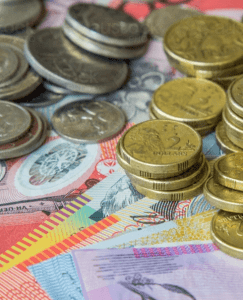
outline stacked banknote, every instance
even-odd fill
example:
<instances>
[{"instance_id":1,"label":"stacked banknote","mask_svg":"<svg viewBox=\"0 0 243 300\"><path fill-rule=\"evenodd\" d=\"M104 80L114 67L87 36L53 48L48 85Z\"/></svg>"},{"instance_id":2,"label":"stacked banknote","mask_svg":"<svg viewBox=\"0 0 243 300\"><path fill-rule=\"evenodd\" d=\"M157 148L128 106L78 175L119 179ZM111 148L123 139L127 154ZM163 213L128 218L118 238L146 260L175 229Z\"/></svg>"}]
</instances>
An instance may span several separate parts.
<instances>
[{"instance_id":1,"label":"stacked banknote","mask_svg":"<svg viewBox=\"0 0 243 300\"><path fill-rule=\"evenodd\" d=\"M215 215L212 220L211 227L211 233L213 241L215 242L222 251L234 257L243 258L242 230L243 210L243 179L242 175L243 157L243 153L240 152L228 154L217 159L214 165L214 175L207 180L204 187L204 194L209 203L220 209Z\"/></svg>"},{"instance_id":2,"label":"stacked banknote","mask_svg":"<svg viewBox=\"0 0 243 300\"><path fill-rule=\"evenodd\" d=\"M124 168L134 187L142 194L152 199L177 201L187 199L194 197L202 192L202 187L210 173L210 168L208 163L202 153L202 143L201 138L197 132L189 126L179 122L167 120L151 120L136 125L132 127L122 136L117 145L117 162Z\"/></svg>"}]
</instances>

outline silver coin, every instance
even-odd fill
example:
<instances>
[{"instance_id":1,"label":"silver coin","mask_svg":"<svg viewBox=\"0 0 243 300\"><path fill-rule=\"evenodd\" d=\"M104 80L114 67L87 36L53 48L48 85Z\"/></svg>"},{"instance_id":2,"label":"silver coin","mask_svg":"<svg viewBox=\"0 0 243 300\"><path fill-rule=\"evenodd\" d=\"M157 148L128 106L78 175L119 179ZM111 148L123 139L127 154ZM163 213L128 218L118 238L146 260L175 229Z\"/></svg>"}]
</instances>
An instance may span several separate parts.
<instances>
[{"instance_id":1,"label":"silver coin","mask_svg":"<svg viewBox=\"0 0 243 300\"><path fill-rule=\"evenodd\" d=\"M2 181L5 176L5 175L7 172L7 166L5 162L6 161L0 160L0 183Z\"/></svg>"},{"instance_id":2,"label":"silver coin","mask_svg":"<svg viewBox=\"0 0 243 300\"><path fill-rule=\"evenodd\" d=\"M37 0L26 0L22 1L5 1L0 4L0 32L11 32L22 29L28 26L35 24L40 16L42 11L42 5L41 1Z\"/></svg>"},{"instance_id":3,"label":"silver coin","mask_svg":"<svg viewBox=\"0 0 243 300\"><path fill-rule=\"evenodd\" d=\"M167 6L167 7L152 11L152 13L145 19L144 23L148 28L152 36L153 36L160 39L165 37L164 36L167 30L171 25L180 20L185 18L203 14L203 13L196 10L190 9L180 8L182 7L174 5L172 6Z\"/></svg>"},{"instance_id":4,"label":"silver coin","mask_svg":"<svg viewBox=\"0 0 243 300\"><path fill-rule=\"evenodd\" d=\"M141 45L143 46L133 47L117 47L101 43L94 40L88 38L81 34L73 28L66 22L64 22L62 27L64 33L73 43L82 48L95 54L103 56L110 58L123 59L127 59L136 58L140 57L144 55L147 49L147 44Z\"/></svg>"},{"instance_id":5,"label":"silver coin","mask_svg":"<svg viewBox=\"0 0 243 300\"><path fill-rule=\"evenodd\" d=\"M54 93L59 94L65 94L63 95L73 94L74 92L59 86L58 86L46 81L44 81L43 84L44 87L48 90Z\"/></svg>"},{"instance_id":6,"label":"silver coin","mask_svg":"<svg viewBox=\"0 0 243 300\"><path fill-rule=\"evenodd\" d=\"M0 82L4 82L7 80L16 73L18 66L18 58L12 49L6 46L6 45L1 43L0 46Z\"/></svg>"},{"instance_id":7,"label":"silver coin","mask_svg":"<svg viewBox=\"0 0 243 300\"><path fill-rule=\"evenodd\" d=\"M82 34L94 40L107 44L115 46L126 46L124 47L143 45L147 40L147 36L148 32L146 27L144 25L123 12L107 7L99 5L93 4L82 3L78 3L69 7L66 17L66 21L74 28Z\"/></svg>"},{"instance_id":8,"label":"silver coin","mask_svg":"<svg viewBox=\"0 0 243 300\"><path fill-rule=\"evenodd\" d=\"M26 60L23 53L25 40L24 39L8 35L0 35L0 43L3 43L8 47L14 52L18 59L18 67L16 73L9 79L3 82L0 82L0 88L6 87L11 85L20 80L27 72L29 68L28 62Z\"/></svg>"},{"instance_id":9,"label":"silver coin","mask_svg":"<svg viewBox=\"0 0 243 300\"><path fill-rule=\"evenodd\" d=\"M33 68L43 77L49 81L73 91L91 94L99 94L111 92L119 88L124 82L127 76L128 70L128 65L124 62L116 62L95 56L79 48L65 38L61 28L45 28L36 32L28 38L25 47L25 54L28 61Z\"/></svg>"},{"instance_id":10,"label":"silver coin","mask_svg":"<svg viewBox=\"0 0 243 300\"><path fill-rule=\"evenodd\" d=\"M56 110L51 120L54 128L59 135L68 140L75 143L95 143L107 138L111 137L122 129L125 123L125 116L122 110L114 105L104 101L92 101L78 101L67 104Z\"/></svg>"},{"instance_id":11,"label":"silver coin","mask_svg":"<svg viewBox=\"0 0 243 300\"><path fill-rule=\"evenodd\" d=\"M31 125L31 117L28 111L20 106L16 104L9 102L0 100L0 145L6 144L16 140L28 131Z\"/></svg>"}]
</instances>

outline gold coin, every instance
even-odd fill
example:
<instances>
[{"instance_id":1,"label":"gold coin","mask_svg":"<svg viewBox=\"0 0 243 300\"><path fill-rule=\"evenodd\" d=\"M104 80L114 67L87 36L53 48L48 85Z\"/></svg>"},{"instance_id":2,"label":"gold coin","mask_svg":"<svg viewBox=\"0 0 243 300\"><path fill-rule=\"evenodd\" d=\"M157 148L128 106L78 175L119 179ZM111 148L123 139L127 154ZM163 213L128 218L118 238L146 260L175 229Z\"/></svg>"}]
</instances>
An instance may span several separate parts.
<instances>
[{"instance_id":1,"label":"gold coin","mask_svg":"<svg viewBox=\"0 0 243 300\"><path fill-rule=\"evenodd\" d=\"M205 163L205 156L202 154L198 162L185 172L182 174L178 176L161 180L163 179L159 180L150 179L139 176L134 175L128 172L126 172L127 176L130 178L133 183L146 188L149 189L160 191L172 191L184 188L189 186L193 184L199 180L201 178Z\"/></svg>"},{"instance_id":2,"label":"gold coin","mask_svg":"<svg viewBox=\"0 0 243 300\"><path fill-rule=\"evenodd\" d=\"M211 222L211 236L213 241L214 241L221 251L227 254L236 258L243 259L243 214L239 213L225 212L227 211L219 210L214 216Z\"/></svg>"},{"instance_id":3,"label":"gold coin","mask_svg":"<svg viewBox=\"0 0 243 300\"><path fill-rule=\"evenodd\" d=\"M222 157L218 160L217 161L214 166L214 177L215 181L226 187L237 190L243 191L243 155L242 151L237 153L233 153Z\"/></svg>"},{"instance_id":4,"label":"gold coin","mask_svg":"<svg viewBox=\"0 0 243 300\"><path fill-rule=\"evenodd\" d=\"M138 192L144 195L149 198L157 200L170 201L179 201L193 198L194 197L201 193L202 193L204 184L210 174L210 167L208 162L206 160L206 163L201 174L201 178L195 183L185 188L172 191L161 191L149 189L134 182L132 178L130 178L132 184Z\"/></svg>"},{"instance_id":5,"label":"gold coin","mask_svg":"<svg viewBox=\"0 0 243 300\"><path fill-rule=\"evenodd\" d=\"M218 84L223 88L226 90L229 88L230 84L232 84L232 82L236 80L243 75L241 74L239 75L231 76L227 77L223 77L219 78L220 77L214 78L213 77L212 81Z\"/></svg>"},{"instance_id":6,"label":"gold coin","mask_svg":"<svg viewBox=\"0 0 243 300\"><path fill-rule=\"evenodd\" d=\"M243 148L243 128L238 128L240 127L236 126L229 121L225 115L225 113L223 110L222 117L224 123L226 134L232 143L241 148Z\"/></svg>"},{"instance_id":7,"label":"gold coin","mask_svg":"<svg viewBox=\"0 0 243 300\"><path fill-rule=\"evenodd\" d=\"M200 156L202 148L202 141L200 135L188 125L178 122L167 120L150 120L138 124L128 129L121 139L120 146L121 156L135 169L155 174L174 173L178 175L184 172L197 162Z\"/></svg>"},{"instance_id":8,"label":"gold coin","mask_svg":"<svg viewBox=\"0 0 243 300\"><path fill-rule=\"evenodd\" d=\"M214 178L210 177L206 182L204 186L203 191L205 197L209 203L217 208L222 209L226 211L234 212L243 213L243 193L240 191L235 190L224 186L216 182Z\"/></svg>"},{"instance_id":9,"label":"gold coin","mask_svg":"<svg viewBox=\"0 0 243 300\"><path fill-rule=\"evenodd\" d=\"M227 92L229 106L232 110L236 114L241 117L243 117L243 76L242 76L239 78L231 84Z\"/></svg>"},{"instance_id":10,"label":"gold coin","mask_svg":"<svg viewBox=\"0 0 243 300\"><path fill-rule=\"evenodd\" d=\"M232 143L226 134L224 123L222 121L220 122L219 122L216 128L215 133L216 141L221 150L225 152L226 154L239 152L243 152L243 149L240 148Z\"/></svg>"},{"instance_id":11,"label":"gold coin","mask_svg":"<svg viewBox=\"0 0 243 300\"><path fill-rule=\"evenodd\" d=\"M230 122L236 126L238 126L238 127L243 129L243 118L240 117L233 112L227 103L226 104L224 108L224 112L226 117Z\"/></svg>"},{"instance_id":12,"label":"gold coin","mask_svg":"<svg viewBox=\"0 0 243 300\"><path fill-rule=\"evenodd\" d=\"M167 82L160 86L154 93L151 106L156 117L167 118L176 121L183 122L195 128L205 127L215 125L221 116L221 113L226 101L226 92L218 85L205 79L187 78L181 78Z\"/></svg>"},{"instance_id":13,"label":"gold coin","mask_svg":"<svg viewBox=\"0 0 243 300\"><path fill-rule=\"evenodd\" d=\"M171 172L173 173L167 172L163 174L154 174L150 172L145 172L138 169L133 168L130 164L126 162L126 160L121 157L120 148L120 140L119 140L116 147L116 155L118 164L124 169L128 172L132 174L146 178L155 179L163 179L176 176L182 172Z\"/></svg>"},{"instance_id":14,"label":"gold coin","mask_svg":"<svg viewBox=\"0 0 243 300\"><path fill-rule=\"evenodd\" d=\"M232 67L242 60L243 52L242 34L243 32L243 24L228 18L216 16L209 16L203 15L190 18L184 19L176 23L169 28L165 35L164 42L164 49L168 57L176 63L184 67L188 75L195 76L195 70L220 70Z\"/></svg>"},{"instance_id":15,"label":"gold coin","mask_svg":"<svg viewBox=\"0 0 243 300\"><path fill-rule=\"evenodd\" d=\"M155 120L158 119L154 113L151 103L150 101L149 108L149 116L151 120Z\"/></svg>"}]
</instances>

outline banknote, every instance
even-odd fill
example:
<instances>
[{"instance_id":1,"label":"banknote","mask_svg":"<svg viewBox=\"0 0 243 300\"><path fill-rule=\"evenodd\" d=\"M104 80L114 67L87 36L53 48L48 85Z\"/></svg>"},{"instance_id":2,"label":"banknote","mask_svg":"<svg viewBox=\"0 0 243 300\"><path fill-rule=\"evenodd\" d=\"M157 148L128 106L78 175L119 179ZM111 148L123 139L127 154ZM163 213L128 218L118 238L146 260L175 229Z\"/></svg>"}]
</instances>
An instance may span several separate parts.
<instances>
[{"instance_id":1,"label":"banknote","mask_svg":"<svg viewBox=\"0 0 243 300\"><path fill-rule=\"evenodd\" d=\"M242 295L241 281L243 278L242 272L243 262L237 259L232 258L221 252L212 244L189 246L184 246L169 248L109 249L101 250L78 250L72 252L75 264L81 284L83 295L86 300L99 300L101 295L103 300L142 299L151 299L155 300L164 299L192 300L207 299L241 299Z\"/></svg>"}]
</instances>

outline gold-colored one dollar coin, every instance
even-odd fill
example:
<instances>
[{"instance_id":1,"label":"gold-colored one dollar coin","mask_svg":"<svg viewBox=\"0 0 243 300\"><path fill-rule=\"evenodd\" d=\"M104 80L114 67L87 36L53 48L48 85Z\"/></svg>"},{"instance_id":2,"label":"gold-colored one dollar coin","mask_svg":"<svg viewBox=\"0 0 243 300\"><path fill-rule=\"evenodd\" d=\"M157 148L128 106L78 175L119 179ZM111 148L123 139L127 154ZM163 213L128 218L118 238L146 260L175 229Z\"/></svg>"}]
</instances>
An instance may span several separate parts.
<instances>
[{"instance_id":1,"label":"gold-colored one dollar coin","mask_svg":"<svg viewBox=\"0 0 243 300\"><path fill-rule=\"evenodd\" d=\"M243 128L243 118L240 117L232 111L228 104L227 102L224 108L224 112L226 117L231 123L240 128Z\"/></svg>"},{"instance_id":2,"label":"gold-colored one dollar coin","mask_svg":"<svg viewBox=\"0 0 243 300\"><path fill-rule=\"evenodd\" d=\"M243 152L243 149L233 144L226 134L226 132L224 124L222 121L220 121L217 126L215 132L216 141L221 150L225 152L226 154L239 152Z\"/></svg>"},{"instance_id":3,"label":"gold-colored one dollar coin","mask_svg":"<svg viewBox=\"0 0 243 300\"><path fill-rule=\"evenodd\" d=\"M201 193L202 193L204 184L210 174L210 167L208 162L206 160L206 163L201 173L201 178L195 183L185 188L172 191L161 191L149 189L141 185L139 185L130 177L131 182L138 192L144 195L149 198L157 200L170 201L179 201L193 198L194 197Z\"/></svg>"},{"instance_id":4,"label":"gold-colored one dollar coin","mask_svg":"<svg viewBox=\"0 0 243 300\"><path fill-rule=\"evenodd\" d=\"M233 189L243 191L243 153L241 152L237 152L239 153L234 153L223 156L219 159L217 161L214 166L214 177L215 181L224 186Z\"/></svg>"},{"instance_id":5,"label":"gold-colored one dollar coin","mask_svg":"<svg viewBox=\"0 0 243 300\"><path fill-rule=\"evenodd\" d=\"M225 127L226 133L226 134L228 137L232 142L232 143L241 148L243 148L243 128L238 128L240 127L236 126L229 121L225 115L225 114L224 110L222 114L222 119Z\"/></svg>"},{"instance_id":6,"label":"gold-colored one dollar coin","mask_svg":"<svg viewBox=\"0 0 243 300\"><path fill-rule=\"evenodd\" d=\"M241 117L243 117L243 76L242 76L239 78L230 85L227 92L228 102L229 106L232 110L236 114Z\"/></svg>"},{"instance_id":7,"label":"gold-colored one dollar coin","mask_svg":"<svg viewBox=\"0 0 243 300\"><path fill-rule=\"evenodd\" d=\"M231 256L236 258L243 259L243 214L239 213L235 213L219 210L214 216L211 222L211 235L212 239L217 245L221 251Z\"/></svg>"},{"instance_id":8,"label":"gold-colored one dollar coin","mask_svg":"<svg viewBox=\"0 0 243 300\"><path fill-rule=\"evenodd\" d=\"M228 18L223 17L202 15L181 20L170 27L166 33L164 40L164 49L172 64L179 65L178 69L182 72L192 76L196 76L196 70L221 70L232 67L242 60L243 54L243 33L243 24Z\"/></svg>"},{"instance_id":9,"label":"gold-colored one dollar coin","mask_svg":"<svg viewBox=\"0 0 243 300\"><path fill-rule=\"evenodd\" d=\"M220 86L208 80L192 78L180 78L168 82L160 86L155 92L153 96L151 105L155 116L158 118L165 118L185 123L195 128L200 128L215 125L221 116L222 110L226 102L226 93Z\"/></svg>"},{"instance_id":10,"label":"gold-colored one dollar coin","mask_svg":"<svg viewBox=\"0 0 243 300\"><path fill-rule=\"evenodd\" d=\"M174 176L178 175L184 172L197 162L201 154L202 146L202 141L200 136L194 129L187 125L182 123L168 120L150 120L137 124L132 127L122 136L120 144L120 150L122 158L135 169L150 173L159 174L174 173Z\"/></svg>"},{"instance_id":11,"label":"gold-colored one dollar coin","mask_svg":"<svg viewBox=\"0 0 243 300\"><path fill-rule=\"evenodd\" d=\"M206 182L204 186L203 191L205 197L210 204L220 209L222 209L226 211L234 212L243 213L243 193L240 191L235 190L224 186L216 182L213 177L210 177Z\"/></svg>"}]
</instances>

